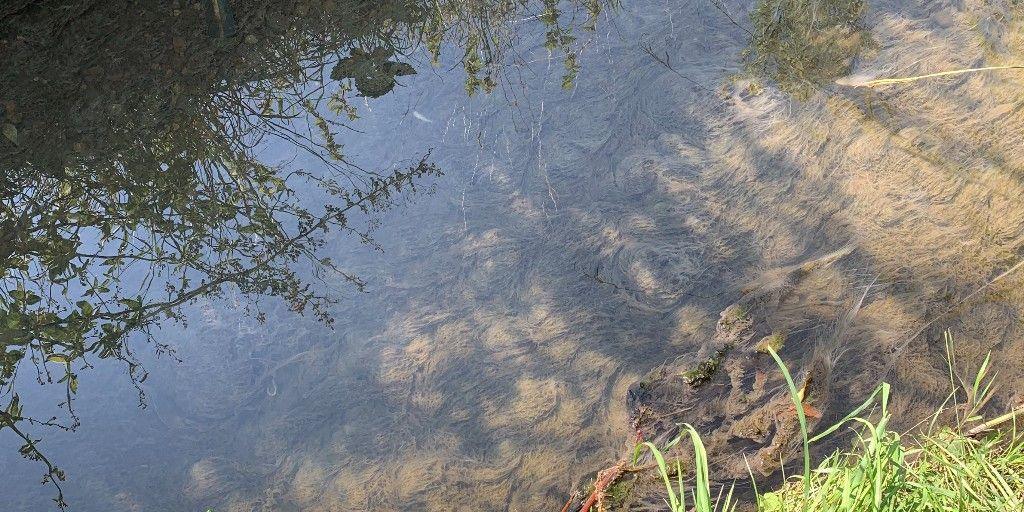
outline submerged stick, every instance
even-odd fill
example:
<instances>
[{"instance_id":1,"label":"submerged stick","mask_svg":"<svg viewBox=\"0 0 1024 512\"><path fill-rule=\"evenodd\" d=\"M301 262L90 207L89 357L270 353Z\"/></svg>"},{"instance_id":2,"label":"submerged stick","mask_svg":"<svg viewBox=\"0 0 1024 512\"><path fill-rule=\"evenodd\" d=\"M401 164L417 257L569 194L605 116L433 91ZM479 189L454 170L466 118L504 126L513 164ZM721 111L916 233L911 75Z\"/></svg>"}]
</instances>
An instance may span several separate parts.
<instances>
[{"instance_id":1,"label":"submerged stick","mask_svg":"<svg viewBox=\"0 0 1024 512\"><path fill-rule=\"evenodd\" d=\"M600 503L603 499L605 492L621 475L626 464L624 460L614 466L600 472L595 481L595 488L580 510L580 512L589 512L594 504Z\"/></svg>"},{"instance_id":2,"label":"submerged stick","mask_svg":"<svg viewBox=\"0 0 1024 512\"><path fill-rule=\"evenodd\" d=\"M1001 66L993 66L952 70L907 77L875 79L861 82L855 77L845 77L836 81L837 84L853 87L874 87L878 86L912 82L925 79L979 72L1000 70L1017 69L1024 69L1024 65L1005 65Z\"/></svg>"},{"instance_id":3,"label":"submerged stick","mask_svg":"<svg viewBox=\"0 0 1024 512\"><path fill-rule=\"evenodd\" d=\"M910 344L916 338L941 319L963 307L968 301L997 282L1019 270L1024 267L1024 257L1015 264L972 292L952 306L931 320L927 322L912 335L905 340L899 347L895 348L893 360L887 372L894 368L896 360Z\"/></svg>"},{"instance_id":4,"label":"submerged stick","mask_svg":"<svg viewBox=\"0 0 1024 512\"><path fill-rule=\"evenodd\" d=\"M560 512L568 512L570 508L573 503L577 498L576 494L574 492L562 508Z\"/></svg>"}]
</instances>

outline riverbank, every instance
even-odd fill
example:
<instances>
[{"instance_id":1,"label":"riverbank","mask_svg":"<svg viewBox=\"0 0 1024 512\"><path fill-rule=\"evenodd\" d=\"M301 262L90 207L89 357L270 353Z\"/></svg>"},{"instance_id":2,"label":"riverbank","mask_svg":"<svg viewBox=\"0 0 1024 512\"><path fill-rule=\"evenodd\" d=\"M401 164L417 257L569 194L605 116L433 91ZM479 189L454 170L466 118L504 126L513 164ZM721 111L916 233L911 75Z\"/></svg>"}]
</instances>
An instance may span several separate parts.
<instances>
[{"instance_id":1,"label":"riverbank","mask_svg":"<svg viewBox=\"0 0 1024 512\"><path fill-rule=\"evenodd\" d=\"M736 286L736 300L719 312L713 333L700 344L700 349L659 365L630 386L625 397L631 431L616 462L585 481L562 508L562 512L662 510L667 503L672 512L732 510L789 511L850 510L1020 510L1024 505L1024 437L1014 427L1021 404L998 396L994 367L991 352L980 362L958 362L952 335L947 330L932 351L943 355L934 366L946 373L933 409L894 407L893 403L911 403L903 390L894 394L882 367L874 373L882 377L873 384L866 375L839 379L840 368L851 363L848 349L875 283L869 283L859 289L823 295L823 286L840 267L857 258L858 249L849 245L783 266L765 269ZM851 395L854 386L865 391Z\"/></svg>"},{"instance_id":2,"label":"riverbank","mask_svg":"<svg viewBox=\"0 0 1024 512\"><path fill-rule=\"evenodd\" d=\"M797 474L786 477L786 454L779 454L779 462L770 473L782 473L771 487L758 486L758 472L765 476L764 467L743 455L748 477L739 479L723 474L719 461L709 461L704 435L689 423L680 425L681 432L664 445L639 440L631 457L599 473L584 492L578 492L561 510L582 512L644 509L661 501L671 512L756 510L764 512L805 511L966 511L1021 510L1024 506L1024 434L1016 426L1024 408L1017 406L1000 414L987 407L997 386L989 357L966 381L958 374L950 333L945 333L950 390L947 400L925 421L906 433L893 428L893 413L890 408L891 386L883 382L861 405L827 428L809 429L809 421L817 415L817 409L808 403L807 381L794 380L787 367L772 347L760 346L777 363L790 397L790 414L778 414L775 420L796 419L803 462L796 465ZM837 437L848 441L847 447L831 453L812 466L811 446Z\"/></svg>"}]
</instances>

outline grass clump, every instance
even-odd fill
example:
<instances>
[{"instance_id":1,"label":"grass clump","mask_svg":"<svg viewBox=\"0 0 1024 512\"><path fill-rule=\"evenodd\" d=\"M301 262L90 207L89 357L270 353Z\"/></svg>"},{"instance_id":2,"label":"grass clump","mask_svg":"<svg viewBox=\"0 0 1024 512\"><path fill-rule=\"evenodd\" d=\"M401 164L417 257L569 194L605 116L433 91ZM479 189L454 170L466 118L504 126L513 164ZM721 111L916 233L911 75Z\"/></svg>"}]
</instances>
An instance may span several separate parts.
<instances>
[{"instance_id":1,"label":"grass clump","mask_svg":"<svg viewBox=\"0 0 1024 512\"><path fill-rule=\"evenodd\" d=\"M773 349L767 348L786 378L790 393L799 416L803 438L803 472L787 479L779 489L768 492L758 492L754 481L758 510L766 512L817 511L876 511L880 512L1024 510L1024 437L1016 427L1016 419L1024 409L1016 409L986 422L979 412L992 397L993 378L989 377L990 361L987 357L972 382L959 381L955 376L950 336L947 332L947 349L951 392L945 403L935 412L926 428L914 435L901 433L891 429L892 414L889 408L890 386L883 382L865 402L836 424L811 437L802 414L802 399L785 365ZM708 457L698 434L690 425L684 426L695 447L692 507L687 508L682 466L678 460L673 468L653 444L645 443L636 449L638 454L644 447L652 452L668 494L667 504L672 512L734 510L736 506L731 487L727 496L712 500ZM845 425L854 425L856 434L850 450L835 452L811 468L809 445L835 433ZM666 449L679 442L677 437Z\"/></svg>"},{"instance_id":2,"label":"grass clump","mask_svg":"<svg viewBox=\"0 0 1024 512\"><path fill-rule=\"evenodd\" d=\"M759 496L759 510L775 512L796 510L879 511L973 511L1024 510L1024 453L1020 437L1015 434L998 434L980 439L973 438L956 429L945 428L936 433L922 435L911 441L886 427L887 416L876 424L865 422L854 449L848 452L835 454L825 459L807 480L797 476L778 490Z\"/></svg>"},{"instance_id":3,"label":"grass clump","mask_svg":"<svg viewBox=\"0 0 1024 512\"><path fill-rule=\"evenodd\" d=\"M666 504L671 512L688 512L692 510L698 512L732 512L736 507L731 488L725 497L720 491L716 500L712 500L706 449L699 434L692 425L686 423L684 427L693 444L695 456L694 484L689 493L693 507L687 507L687 486L683 478L684 473L681 461L676 460L673 467L667 463L662 452L652 443L645 442L637 446L633 458L634 465L644 449L650 450L657 465L657 469L667 490ZM666 446L666 450L678 443L682 437L678 437Z\"/></svg>"}]
</instances>

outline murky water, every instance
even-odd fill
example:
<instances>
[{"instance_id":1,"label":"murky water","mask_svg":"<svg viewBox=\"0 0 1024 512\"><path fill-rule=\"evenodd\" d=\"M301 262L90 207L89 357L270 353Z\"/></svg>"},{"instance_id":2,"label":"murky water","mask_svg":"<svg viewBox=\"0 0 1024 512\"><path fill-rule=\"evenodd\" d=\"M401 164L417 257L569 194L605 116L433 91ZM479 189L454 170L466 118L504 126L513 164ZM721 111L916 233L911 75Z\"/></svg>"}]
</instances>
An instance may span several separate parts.
<instances>
[{"instance_id":1,"label":"murky water","mask_svg":"<svg viewBox=\"0 0 1024 512\"><path fill-rule=\"evenodd\" d=\"M868 292L839 358L835 378L843 400L856 401L884 377L896 385L897 409L909 423L943 398L947 379L940 333L951 328L964 369L994 350L1005 402L1016 401L1024 373L1021 275L1012 274L974 293L1024 256L1022 73L973 74L875 90L827 85L805 99L736 78L748 36L750 1L724 5L738 25L708 2L627 2L598 32L581 57L583 71L574 90L562 91L560 64L540 48L521 51L528 62L504 94L466 100L460 73L422 74L392 95L366 104L348 152L377 167L407 162L430 148L447 175L382 218L376 235L383 254L343 239L331 250L370 285L367 294L342 293L335 330L274 310L261 326L226 301L201 307L189 328L163 331L185 362L151 361L147 409L137 409L134 391L117 372L98 370L80 392L81 431L48 439L68 472L72 510L403 510L558 511L574 483L620 457L629 432L624 393L631 383L662 362L698 351L723 307L736 300L743 284L769 271L853 244L854 254L831 268L766 321L792 332L795 347L814 348L819 330L807 318L828 319L848 299ZM853 73L885 77L1022 61L1024 50L1020 21L1004 1L869 1L864 21L872 42L853 62ZM21 477L4 479L4 498L15 496L11 510L47 510L50 489L35 485L36 467L16 459L5 438L0 463ZM640 49L641 40L670 59L671 70Z\"/></svg>"}]
</instances>

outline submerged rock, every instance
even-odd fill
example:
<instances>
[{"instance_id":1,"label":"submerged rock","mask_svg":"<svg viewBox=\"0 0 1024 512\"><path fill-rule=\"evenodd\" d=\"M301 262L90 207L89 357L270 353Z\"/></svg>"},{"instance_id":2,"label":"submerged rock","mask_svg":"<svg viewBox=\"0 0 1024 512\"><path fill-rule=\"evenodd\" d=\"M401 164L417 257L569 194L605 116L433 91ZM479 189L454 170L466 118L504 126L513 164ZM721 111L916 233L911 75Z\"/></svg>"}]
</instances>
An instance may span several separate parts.
<instances>
[{"instance_id":1,"label":"submerged rock","mask_svg":"<svg viewBox=\"0 0 1024 512\"><path fill-rule=\"evenodd\" d=\"M712 356L697 363L696 368L686 369L693 363L682 358L653 371L630 390L630 417L639 441L648 441L663 447L680 434L680 423L690 423L703 435L713 466L712 474L728 479L747 477L747 462L754 471L766 475L774 471L780 459L788 459L793 448L799 448L800 438L796 412L782 373L764 347L778 342L782 335L770 334L755 343L758 331L764 328L745 315L739 305L734 305L721 312L714 337L708 342L714 351ZM829 364L822 358L813 358L796 381L803 391L805 404L814 411L809 419L811 426L827 407ZM684 442L672 450L686 451Z\"/></svg>"},{"instance_id":2,"label":"submerged rock","mask_svg":"<svg viewBox=\"0 0 1024 512\"><path fill-rule=\"evenodd\" d=\"M800 454L802 440L798 416L784 377L764 346L781 347L782 334L771 333L758 340L758 335L765 327L748 315L740 304L734 304L721 312L714 334L697 358L681 357L650 372L628 389L627 402L631 425L635 430L634 446L646 441L663 448L682 433L683 423L692 424L701 435L708 453L711 476L722 482L749 479L748 470L765 477L780 470L780 462L787 463ZM619 478L601 489L601 510L659 510L663 503L663 483L654 470L653 458L646 451L634 463L628 455L614 467L629 464ZM830 407L830 363L826 357L813 357L794 378L802 396L808 427L812 429ZM667 461L680 460L685 472L690 472L693 459L692 446L684 441L662 451ZM588 497L594 494L594 483L576 493L577 499L567 504L566 511L583 511Z\"/></svg>"},{"instance_id":3,"label":"submerged rock","mask_svg":"<svg viewBox=\"0 0 1024 512\"><path fill-rule=\"evenodd\" d=\"M810 431L832 408L832 354L844 327L860 307L863 298L845 315L837 314L837 326L828 330L828 337L802 336L788 343L785 331L776 327L781 304L793 309L786 299L805 277L851 253L851 247L803 263L764 272L776 277L743 289L743 298L720 312L714 333L701 347L698 353L680 357L655 368L628 389L626 401L635 438L628 440L631 447L647 441L660 448L672 468L678 460L686 473L692 469L693 454L690 442L670 443L682 433L684 424L691 424L701 435L708 454L710 475L722 483L748 480L750 472L768 477L799 456L803 446L798 414L784 376L768 349L778 352L790 368ZM660 510L664 503L664 486L647 451L634 460L632 450L615 465L620 477L595 491L594 481L576 492L577 499L566 504L565 512L585 510L588 497L598 496L603 510ZM811 321L809 316L792 322Z\"/></svg>"}]
</instances>

